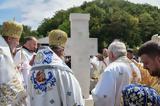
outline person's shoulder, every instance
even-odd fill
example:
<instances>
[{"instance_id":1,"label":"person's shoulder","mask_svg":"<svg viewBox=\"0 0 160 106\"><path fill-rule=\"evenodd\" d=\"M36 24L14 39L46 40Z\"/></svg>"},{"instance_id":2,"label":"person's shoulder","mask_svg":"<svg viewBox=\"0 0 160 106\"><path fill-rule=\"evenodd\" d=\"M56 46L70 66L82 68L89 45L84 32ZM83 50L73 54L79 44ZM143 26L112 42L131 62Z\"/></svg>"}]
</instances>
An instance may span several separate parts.
<instances>
[{"instance_id":1,"label":"person's shoulder","mask_svg":"<svg viewBox=\"0 0 160 106\"><path fill-rule=\"evenodd\" d=\"M115 61L111 63L108 65L108 67L115 68L121 67L125 67L127 65L123 62L119 62Z\"/></svg>"},{"instance_id":2,"label":"person's shoulder","mask_svg":"<svg viewBox=\"0 0 160 106\"><path fill-rule=\"evenodd\" d=\"M68 72L72 72L71 68L69 68L65 63L61 63L59 64L62 69L63 70L64 70Z\"/></svg>"},{"instance_id":3,"label":"person's shoulder","mask_svg":"<svg viewBox=\"0 0 160 106\"><path fill-rule=\"evenodd\" d=\"M122 62L115 62L117 61L111 63L106 67L105 71L112 72L110 73L115 73L125 71L128 67L126 63Z\"/></svg>"},{"instance_id":4,"label":"person's shoulder","mask_svg":"<svg viewBox=\"0 0 160 106\"><path fill-rule=\"evenodd\" d=\"M73 72L70 67L68 67L65 63L60 61L61 62L57 62L51 65L53 66L60 70L65 72L69 72L73 74Z\"/></svg>"},{"instance_id":5,"label":"person's shoulder","mask_svg":"<svg viewBox=\"0 0 160 106\"><path fill-rule=\"evenodd\" d=\"M118 68L119 66L120 65L115 62L113 62L111 63L106 67L105 71L110 72L111 72Z\"/></svg>"},{"instance_id":6,"label":"person's shoulder","mask_svg":"<svg viewBox=\"0 0 160 106\"><path fill-rule=\"evenodd\" d=\"M134 62L132 62L130 63L133 68L137 70L139 70L138 62L136 65Z\"/></svg>"},{"instance_id":7,"label":"person's shoulder","mask_svg":"<svg viewBox=\"0 0 160 106\"><path fill-rule=\"evenodd\" d=\"M21 52L21 48L18 48L16 51L15 55L17 55L18 53L18 56Z\"/></svg>"}]
</instances>

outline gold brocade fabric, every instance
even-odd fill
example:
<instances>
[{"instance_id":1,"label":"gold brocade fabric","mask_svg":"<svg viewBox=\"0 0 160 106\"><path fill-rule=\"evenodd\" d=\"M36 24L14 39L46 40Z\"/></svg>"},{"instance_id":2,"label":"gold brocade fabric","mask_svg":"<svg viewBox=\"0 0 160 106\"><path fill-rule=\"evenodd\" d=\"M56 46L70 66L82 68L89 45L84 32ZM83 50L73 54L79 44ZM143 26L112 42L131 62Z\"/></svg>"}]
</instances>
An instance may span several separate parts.
<instances>
[{"instance_id":1,"label":"gold brocade fabric","mask_svg":"<svg viewBox=\"0 0 160 106\"><path fill-rule=\"evenodd\" d=\"M140 84L149 86L153 88L160 94L160 79L156 77L151 76L147 69L144 69L142 65L134 62L135 61L133 61L139 69L141 73L141 81L139 81ZM120 106L124 106L123 102L123 98L121 96L121 101ZM134 73L131 74L134 76Z\"/></svg>"},{"instance_id":2,"label":"gold brocade fabric","mask_svg":"<svg viewBox=\"0 0 160 106\"><path fill-rule=\"evenodd\" d=\"M139 64L137 65L141 72L141 76L142 80L141 79L140 84L142 84L146 85L151 86L153 82L156 78L151 76L146 68L145 70L141 64Z\"/></svg>"},{"instance_id":3,"label":"gold brocade fabric","mask_svg":"<svg viewBox=\"0 0 160 106\"><path fill-rule=\"evenodd\" d=\"M22 102L23 103L26 96L25 89L24 91L23 85L22 87L18 79L14 78L13 79L13 80L6 84L6 83L0 85L0 106L8 106L10 104L14 104L14 106L21 106Z\"/></svg>"},{"instance_id":4,"label":"gold brocade fabric","mask_svg":"<svg viewBox=\"0 0 160 106\"><path fill-rule=\"evenodd\" d=\"M141 72L141 76L142 78L140 82L139 81L140 84L149 86L153 88L160 94L160 83L159 78L155 77L152 77L149 73L147 69L146 68L145 70L141 64L136 64L140 70Z\"/></svg>"},{"instance_id":5,"label":"gold brocade fabric","mask_svg":"<svg viewBox=\"0 0 160 106\"><path fill-rule=\"evenodd\" d=\"M160 93L160 79L158 78L156 78L152 84L151 87L155 89L158 93L159 95Z\"/></svg>"}]
</instances>

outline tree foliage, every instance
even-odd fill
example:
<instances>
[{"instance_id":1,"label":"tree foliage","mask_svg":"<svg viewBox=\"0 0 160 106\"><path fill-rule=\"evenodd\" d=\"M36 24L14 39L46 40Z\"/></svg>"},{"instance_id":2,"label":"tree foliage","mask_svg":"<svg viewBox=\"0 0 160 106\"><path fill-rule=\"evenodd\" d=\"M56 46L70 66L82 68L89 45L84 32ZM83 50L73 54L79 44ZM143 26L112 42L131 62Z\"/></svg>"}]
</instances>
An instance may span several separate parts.
<instances>
[{"instance_id":1,"label":"tree foliage","mask_svg":"<svg viewBox=\"0 0 160 106\"><path fill-rule=\"evenodd\" d=\"M63 30L70 34L70 29L69 14L72 13L90 13L90 19L89 23L90 37L94 37L98 38L98 46L99 50L106 46L108 46L111 41L115 39L120 39L126 43L129 47L136 47L148 40L150 40L152 35L157 33L160 34L160 20L159 22L160 16L160 9L157 8L159 7L154 7L150 5L146 4L137 4L131 3L127 1L121 0L94 0L96 1L89 2L85 2L80 6L71 8L66 11L58 11L52 18L48 19L44 19L38 29L38 33L44 35L42 36L46 36L48 31L52 30L50 29L58 28Z\"/></svg>"},{"instance_id":2,"label":"tree foliage","mask_svg":"<svg viewBox=\"0 0 160 106\"><path fill-rule=\"evenodd\" d=\"M67 10L62 10L58 11L54 14L52 18L45 18L40 25L37 30L38 31L33 31L32 32L30 28L25 26L24 29L23 36L30 35L34 35L38 37L43 37L48 36L48 32L52 30L53 29L61 29L65 31L70 35L70 22L69 17L70 13L90 13L89 29L90 33L90 37L94 37L98 38L98 48L99 50L106 46L108 46L111 41L115 39L120 39L126 43L129 47L133 47L134 48L147 41L150 40L152 35L158 33L156 34L160 34L160 9L157 7L152 6L148 4L136 4L123 0L95 0L91 2L84 2L81 6L77 7L73 7Z\"/></svg>"},{"instance_id":3,"label":"tree foliage","mask_svg":"<svg viewBox=\"0 0 160 106\"><path fill-rule=\"evenodd\" d=\"M0 36L2 32L2 25L0 25Z\"/></svg>"},{"instance_id":4,"label":"tree foliage","mask_svg":"<svg viewBox=\"0 0 160 106\"><path fill-rule=\"evenodd\" d=\"M24 25L23 26L23 30L20 40L20 44L23 43L25 37L29 36L33 36L37 38L39 38L38 33L37 31L33 30L31 30L31 27Z\"/></svg>"}]
</instances>

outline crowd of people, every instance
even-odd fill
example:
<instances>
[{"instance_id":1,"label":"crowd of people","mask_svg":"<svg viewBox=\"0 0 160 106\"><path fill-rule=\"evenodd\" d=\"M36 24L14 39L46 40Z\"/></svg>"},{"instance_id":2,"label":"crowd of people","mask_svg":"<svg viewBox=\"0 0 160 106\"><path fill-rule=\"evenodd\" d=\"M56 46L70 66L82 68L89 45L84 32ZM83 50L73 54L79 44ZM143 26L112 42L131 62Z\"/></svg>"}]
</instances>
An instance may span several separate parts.
<instances>
[{"instance_id":1,"label":"crowd of people","mask_svg":"<svg viewBox=\"0 0 160 106\"><path fill-rule=\"evenodd\" d=\"M36 52L38 48L37 39L31 36L25 38L24 43L20 48L19 45L19 40L21 36L23 30L23 26L14 21L8 21L3 23L2 28L2 33L0 37L1 42L0 43L0 106L84 106L84 101L79 83L75 77L72 70L64 63L64 51L67 39L68 38L66 32L59 30L54 30L54 29L49 32L49 47L39 47L37 54ZM17 46L19 47L17 51Z\"/></svg>"},{"instance_id":2,"label":"crowd of people","mask_svg":"<svg viewBox=\"0 0 160 106\"><path fill-rule=\"evenodd\" d=\"M45 46L39 47L37 38L30 36L24 38L24 42L20 46L19 42L23 29L23 25L14 21L8 21L3 23L2 28L2 32L0 36L0 106L85 106L85 103L79 82L74 75L74 73L71 69L70 59L68 56L65 60L64 50L68 37L67 33L61 30L57 29L53 29L48 33L49 41L49 46ZM135 57L133 49L126 47L125 43L119 40L114 40L108 47L103 49L101 53L90 57L90 78L90 94L93 96L94 106L160 106L160 84L159 80L160 74L160 42L148 41L141 45L136 56Z\"/></svg>"}]
</instances>

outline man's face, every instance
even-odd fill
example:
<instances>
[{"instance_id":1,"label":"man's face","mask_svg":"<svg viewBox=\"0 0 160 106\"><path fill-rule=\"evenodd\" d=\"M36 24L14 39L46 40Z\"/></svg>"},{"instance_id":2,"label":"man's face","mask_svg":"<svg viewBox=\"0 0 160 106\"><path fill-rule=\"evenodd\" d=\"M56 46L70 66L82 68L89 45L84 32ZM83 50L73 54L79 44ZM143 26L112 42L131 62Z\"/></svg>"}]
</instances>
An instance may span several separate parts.
<instances>
[{"instance_id":1,"label":"man's face","mask_svg":"<svg viewBox=\"0 0 160 106\"><path fill-rule=\"evenodd\" d=\"M115 57L113 53L114 52L108 51L109 63L113 62L116 58Z\"/></svg>"},{"instance_id":2,"label":"man's face","mask_svg":"<svg viewBox=\"0 0 160 106\"><path fill-rule=\"evenodd\" d=\"M134 58L133 57L133 53L129 52L127 52L127 57L130 59Z\"/></svg>"},{"instance_id":3,"label":"man's face","mask_svg":"<svg viewBox=\"0 0 160 106\"><path fill-rule=\"evenodd\" d=\"M37 47L37 40L30 40L27 42L29 46L28 49L34 52L36 51Z\"/></svg>"},{"instance_id":4,"label":"man's face","mask_svg":"<svg viewBox=\"0 0 160 106\"><path fill-rule=\"evenodd\" d=\"M160 77L160 57L159 56L153 57L149 57L148 55L144 54L142 56L141 54L141 59L143 63L144 67L144 68L148 70L151 76L156 76Z\"/></svg>"}]
</instances>

